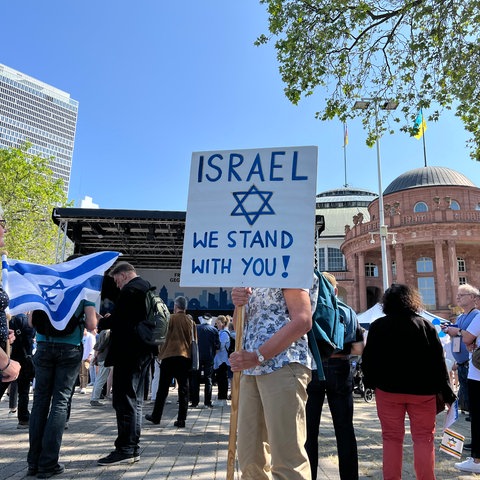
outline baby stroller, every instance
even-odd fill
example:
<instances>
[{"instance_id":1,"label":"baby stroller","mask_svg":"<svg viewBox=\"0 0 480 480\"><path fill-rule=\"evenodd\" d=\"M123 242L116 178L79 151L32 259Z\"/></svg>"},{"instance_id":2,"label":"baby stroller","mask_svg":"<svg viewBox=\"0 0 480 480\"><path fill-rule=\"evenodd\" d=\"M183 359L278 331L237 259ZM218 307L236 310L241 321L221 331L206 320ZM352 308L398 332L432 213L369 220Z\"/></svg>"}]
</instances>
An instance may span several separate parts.
<instances>
[{"instance_id":1,"label":"baby stroller","mask_svg":"<svg viewBox=\"0 0 480 480\"><path fill-rule=\"evenodd\" d=\"M360 395L365 401L365 402L370 403L374 397L374 393L373 389L365 388L363 380L363 372L361 366L361 358L359 358L358 361L352 361L354 388L353 393Z\"/></svg>"}]
</instances>

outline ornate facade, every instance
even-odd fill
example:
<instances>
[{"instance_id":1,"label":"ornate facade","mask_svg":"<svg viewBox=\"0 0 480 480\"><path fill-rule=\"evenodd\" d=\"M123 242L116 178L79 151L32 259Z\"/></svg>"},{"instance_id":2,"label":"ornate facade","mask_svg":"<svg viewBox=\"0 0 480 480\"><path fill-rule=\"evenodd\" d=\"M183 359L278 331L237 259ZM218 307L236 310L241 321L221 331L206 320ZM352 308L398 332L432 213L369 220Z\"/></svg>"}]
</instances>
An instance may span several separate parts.
<instances>
[{"instance_id":1,"label":"ornate facade","mask_svg":"<svg viewBox=\"0 0 480 480\"><path fill-rule=\"evenodd\" d=\"M425 167L406 172L393 181L385 190L383 196L387 234L387 259L388 281L408 284L419 289L427 309L448 318L455 303L455 296L459 284L468 283L480 287L480 190L465 176L453 170L442 167ZM380 242L379 203L378 198L370 202L368 222L358 218L347 228L341 249L346 258L347 271L340 283L346 292L346 301L359 313L374 305L381 297L383 288Z\"/></svg>"}]
</instances>

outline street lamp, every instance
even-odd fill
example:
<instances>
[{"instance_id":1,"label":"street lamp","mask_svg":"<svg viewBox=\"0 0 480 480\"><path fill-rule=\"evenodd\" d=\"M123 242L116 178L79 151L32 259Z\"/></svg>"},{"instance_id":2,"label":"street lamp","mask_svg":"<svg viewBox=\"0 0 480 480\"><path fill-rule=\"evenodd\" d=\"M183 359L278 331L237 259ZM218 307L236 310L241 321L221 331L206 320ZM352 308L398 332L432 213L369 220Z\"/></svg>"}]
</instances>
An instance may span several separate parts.
<instances>
[{"instance_id":1,"label":"street lamp","mask_svg":"<svg viewBox=\"0 0 480 480\"><path fill-rule=\"evenodd\" d=\"M388 276L387 253L387 248L388 228L385 224L384 213L383 195L380 150L380 142L378 126L378 110L395 110L398 106L398 102L391 100L387 100L379 98L363 98L360 100L356 101L353 108L358 109L366 110L373 104L375 111L376 148L377 154L377 163L379 194L379 215L380 227L379 231L381 248L383 290L386 291L389 285Z\"/></svg>"}]
</instances>

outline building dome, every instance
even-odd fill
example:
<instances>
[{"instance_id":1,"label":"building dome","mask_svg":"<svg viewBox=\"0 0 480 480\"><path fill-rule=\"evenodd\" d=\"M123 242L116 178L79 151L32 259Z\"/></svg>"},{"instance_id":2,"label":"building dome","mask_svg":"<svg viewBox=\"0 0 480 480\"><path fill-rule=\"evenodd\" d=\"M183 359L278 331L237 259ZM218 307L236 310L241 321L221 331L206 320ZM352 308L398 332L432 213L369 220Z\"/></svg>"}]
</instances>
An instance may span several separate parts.
<instances>
[{"instance_id":1,"label":"building dome","mask_svg":"<svg viewBox=\"0 0 480 480\"><path fill-rule=\"evenodd\" d=\"M475 187L474 183L462 174L446 167L429 166L411 170L404 173L391 182L384 192L385 195L400 191L418 187L435 186L471 186Z\"/></svg>"},{"instance_id":2,"label":"building dome","mask_svg":"<svg viewBox=\"0 0 480 480\"><path fill-rule=\"evenodd\" d=\"M378 195L365 189L348 187L343 187L322 192L316 195L316 208L318 213L324 216L325 220L325 230L322 237L333 237L337 236L343 238L345 234L345 224L351 224L353 216L362 213L364 220L368 222L369 218L368 207L372 200L376 199Z\"/></svg>"}]
</instances>

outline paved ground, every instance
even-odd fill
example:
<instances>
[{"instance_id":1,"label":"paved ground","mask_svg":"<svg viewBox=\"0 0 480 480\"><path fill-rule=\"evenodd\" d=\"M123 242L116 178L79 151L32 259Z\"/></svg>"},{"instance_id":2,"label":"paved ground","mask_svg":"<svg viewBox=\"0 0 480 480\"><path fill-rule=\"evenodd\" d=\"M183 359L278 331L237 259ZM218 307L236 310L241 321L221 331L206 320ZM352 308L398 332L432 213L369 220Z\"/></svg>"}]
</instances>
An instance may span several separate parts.
<instances>
[{"instance_id":1,"label":"paved ground","mask_svg":"<svg viewBox=\"0 0 480 480\"><path fill-rule=\"evenodd\" d=\"M186 429L178 429L173 426L176 416L176 391L171 389L171 403L167 405L161 425L157 426L145 423L142 434L141 461L135 464L106 467L97 467L96 460L111 451L116 434L114 412L109 403L104 408L92 408L89 404L89 395L76 394L74 398L73 411L69 429L65 432L60 461L66 465L65 474L53 478L63 479L88 480L102 479L109 480L168 480L226 480L226 469L230 406L218 407L211 409L190 409ZM355 423L359 448L360 479L381 479L382 450L380 429L374 402L369 404L356 395L355 404ZM16 430L16 417L8 414L8 400L0 402L0 480L14 480L26 478L26 455L28 447L28 430ZM335 439L327 405L325 405L325 414L322 420L320 445L319 480L338 480ZM441 452L437 452L437 479L447 480L474 478L473 474L461 474L453 468L454 458ZM405 441L404 480L414 479L411 438L408 434ZM469 437L469 424L463 415L451 429ZM443 421L443 414L438 416L439 431ZM436 444L440 444L441 432L438 431ZM152 406L147 404L144 409L147 414Z\"/></svg>"}]
</instances>

